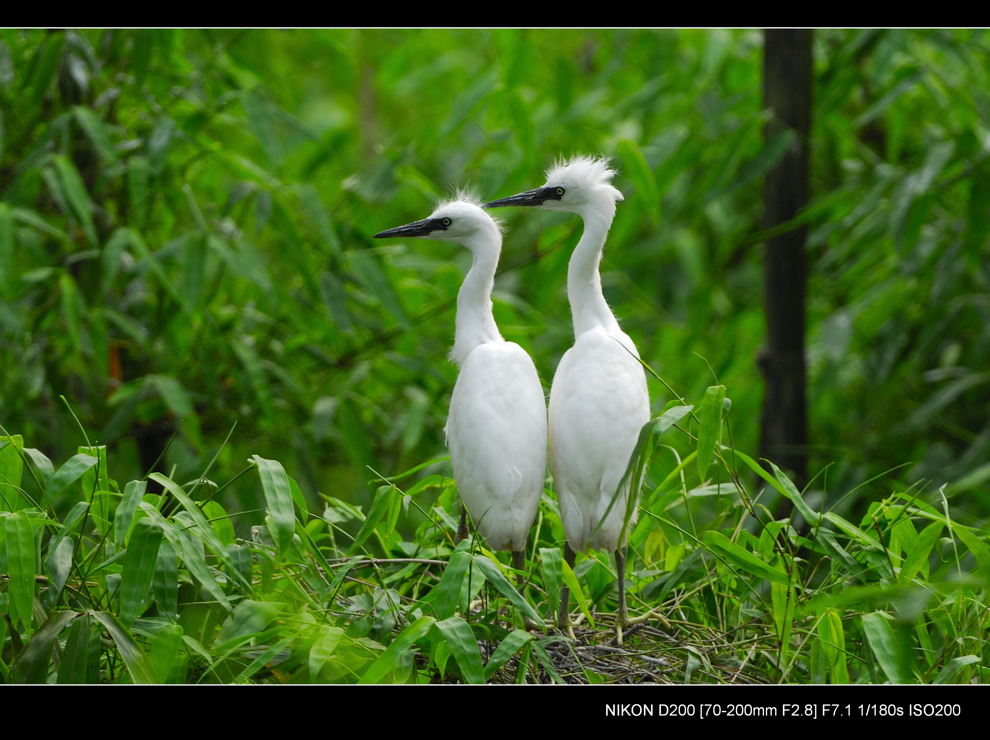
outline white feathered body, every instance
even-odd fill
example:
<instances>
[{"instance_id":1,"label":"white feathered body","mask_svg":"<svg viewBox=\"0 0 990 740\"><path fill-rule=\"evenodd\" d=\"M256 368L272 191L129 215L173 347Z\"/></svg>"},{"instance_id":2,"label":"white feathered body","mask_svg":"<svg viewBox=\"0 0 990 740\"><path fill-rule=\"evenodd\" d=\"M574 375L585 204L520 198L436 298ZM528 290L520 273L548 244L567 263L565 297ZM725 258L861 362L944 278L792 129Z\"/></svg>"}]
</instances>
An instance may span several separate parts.
<instances>
[{"instance_id":1,"label":"white feathered body","mask_svg":"<svg viewBox=\"0 0 990 740\"><path fill-rule=\"evenodd\" d=\"M537 511L545 482L547 425L545 396L535 366L529 355L518 344L498 340L482 343L473 348L460 364L460 372L452 394L446 430L454 474L460 496L475 526L492 549L523 551Z\"/></svg>"},{"instance_id":2,"label":"white feathered body","mask_svg":"<svg viewBox=\"0 0 990 740\"><path fill-rule=\"evenodd\" d=\"M617 547L629 495L628 482L600 529L594 534L625 472L642 427L650 419L650 406L645 374L634 345L624 333L598 327L579 334L560 362L552 384L549 408L550 459L565 534L573 549L602 548L612 551ZM634 508L631 521L635 521L636 512Z\"/></svg>"}]
</instances>

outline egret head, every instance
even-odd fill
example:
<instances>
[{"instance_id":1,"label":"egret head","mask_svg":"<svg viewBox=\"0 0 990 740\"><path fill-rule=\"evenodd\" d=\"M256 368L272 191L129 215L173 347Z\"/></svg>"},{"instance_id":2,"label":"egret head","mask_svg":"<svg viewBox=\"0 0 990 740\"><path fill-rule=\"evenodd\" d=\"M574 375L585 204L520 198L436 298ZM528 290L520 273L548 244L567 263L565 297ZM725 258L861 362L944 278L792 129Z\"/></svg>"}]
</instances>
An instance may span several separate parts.
<instances>
[{"instance_id":1,"label":"egret head","mask_svg":"<svg viewBox=\"0 0 990 740\"><path fill-rule=\"evenodd\" d=\"M613 206L615 202L623 200L622 194L610 183L616 172L610 168L606 159L602 157L578 156L568 160L558 160L547 172L547 181L542 187L485 204L485 208L516 206L540 207L549 210L581 213L587 208L597 204L607 203Z\"/></svg>"},{"instance_id":2,"label":"egret head","mask_svg":"<svg viewBox=\"0 0 990 740\"><path fill-rule=\"evenodd\" d=\"M400 237L420 237L465 244L470 247L472 242L479 237L488 237L489 242L494 237L500 241L500 232L498 224L479 204L477 199L462 192L453 200L442 202L428 218L374 234L375 238Z\"/></svg>"}]
</instances>

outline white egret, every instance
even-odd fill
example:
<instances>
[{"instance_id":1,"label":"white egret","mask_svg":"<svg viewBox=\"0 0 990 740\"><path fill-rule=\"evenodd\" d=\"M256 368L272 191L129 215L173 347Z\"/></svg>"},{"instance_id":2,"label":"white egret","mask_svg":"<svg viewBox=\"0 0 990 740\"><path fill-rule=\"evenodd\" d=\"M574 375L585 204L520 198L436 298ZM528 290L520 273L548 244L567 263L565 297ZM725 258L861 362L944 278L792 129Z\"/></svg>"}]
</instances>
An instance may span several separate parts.
<instances>
[{"instance_id":1,"label":"white egret","mask_svg":"<svg viewBox=\"0 0 990 740\"><path fill-rule=\"evenodd\" d=\"M629 494L628 483L603 521L636 446L640 430L650 417L650 403L645 374L634 343L621 329L602 293L599 270L604 243L623 194L610 183L615 173L603 158L579 157L559 162L548 170L545 186L488 203L483 207L525 206L576 213L583 218L584 231L569 261L567 285L575 338L574 345L564 354L553 378L549 405L550 462L566 538L565 557L573 568L576 551L603 547L615 552L619 605L617 632L620 643L623 629L638 620L629 619L625 597L625 538L619 542ZM558 625L571 632L568 604L569 592L564 587Z\"/></svg>"},{"instance_id":2,"label":"white egret","mask_svg":"<svg viewBox=\"0 0 990 740\"><path fill-rule=\"evenodd\" d=\"M474 259L458 293L454 344L451 354L460 371L452 393L446 431L455 480L461 499L475 526L493 550L512 550L513 566L521 573L525 567L525 548L543 490L546 473L547 441L547 415L544 391L532 359L518 344L502 339L493 317L491 297L503 239L498 224L472 199L462 194L455 200L440 204L428 218L376 234L375 238L396 237L419 237L459 243L471 251ZM463 516L460 538L467 534Z\"/></svg>"}]
</instances>

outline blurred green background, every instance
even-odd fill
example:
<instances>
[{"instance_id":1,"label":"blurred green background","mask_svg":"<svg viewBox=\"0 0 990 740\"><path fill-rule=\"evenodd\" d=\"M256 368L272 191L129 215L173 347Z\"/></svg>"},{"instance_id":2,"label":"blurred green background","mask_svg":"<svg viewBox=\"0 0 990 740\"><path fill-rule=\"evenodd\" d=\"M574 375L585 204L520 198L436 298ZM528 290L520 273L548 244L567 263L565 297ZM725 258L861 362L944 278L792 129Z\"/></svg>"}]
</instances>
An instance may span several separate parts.
<instances>
[{"instance_id":1,"label":"blurred green background","mask_svg":"<svg viewBox=\"0 0 990 740\"><path fill-rule=\"evenodd\" d=\"M678 394L694 405L716 381L728 388L732 441L739 450L756 455L764 382L755 362L764 339L762 181L783 151L779 140L765 144L761 72L763 36L758 30L116 30L54 31L0 30L0 425L56 461L66 459L88 441L110 446L114 478L131 481L156 467L180 482L207 475L223 486L225 508L243 511L239 529L259 520L263 502L255 477L239 478L252 454L279 460L313 502L319 492L362 505L383 476L449 470L442 430L457 368L445 358L452 342L456 291L470 262L466 249L424 240L378 242L373 233L427 216L437 201L466 186L487 200L541 185L545 168L561 155L585 153L611 156L623 195L602 262L602 283L613 310L663 383L650 380L655 412ZM905 489L934 501L943 493L968 524L979 524L990 514L990 324L988 248L990 213L990 35L986 31L816 30L808 252L809 496L842 510ZM530 350L546 386L573 336L566 300L566 264L581 227L576 216L505 210L506 238L494 301L501 333ZM658 451L652 475L663 477L676 462Z\"/></svg>"}]
</instances>

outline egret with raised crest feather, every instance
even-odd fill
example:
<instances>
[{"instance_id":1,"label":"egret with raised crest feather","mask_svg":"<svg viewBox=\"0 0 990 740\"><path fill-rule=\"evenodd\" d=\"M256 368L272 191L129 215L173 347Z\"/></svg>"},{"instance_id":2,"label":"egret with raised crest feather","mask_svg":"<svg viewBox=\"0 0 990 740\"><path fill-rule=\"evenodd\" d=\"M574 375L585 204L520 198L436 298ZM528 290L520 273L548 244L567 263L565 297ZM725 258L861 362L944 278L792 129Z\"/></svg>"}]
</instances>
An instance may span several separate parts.
<instances>
[{"instance_id":1,"label":"egret with raised crest feather","mask_svg":"<svg viewBox=\"0 0 990 740\"><path fill-rule=\"evenodd\" d=\"M573 568L576 552L594 548L607 548L615 553L619 602L617 634L621 643L623 628L643 619L629 619L625 595L625 538L621 535L630 492L628 482L606 516L636 446L641 428L650 419L650 403L646 379L635 344L621 329L602 293L599 270L604 244L622 194L610 183L615 173L605 159L581 156L557 163L548 170L544 186L485 204L485 208L524 206L579 214L585 229L568 263L567 288L575 337L573 346L563 355L552 382L549 405L550 466L556 489L566 540L565 557ZM568 604L569 594L565 585L557 625L572 633ZM630 526L635 520L636 510L634 506Z\"/></svg>"},{"instance_id":2,"label":"egret with raised crest feather","mask_svg":"<svg viewBox=\"0 0 990 740\"><path fill-rule=\"evenodd\" d=\"M450 402L446 431L454 475L461 500L480 534L493 550L510 550L521 584L527 539L536 516L546 477L547 439L547 414L545 394L532 359L518 344L503 339L494 320L491 297L502 244L502 234L497 222L471 197L461 194L454 200L440 204L428 218L376 234L375 238L398 237L418 237L460 243L472 253L473 261L458 293L454 343L451 356L460 369Z\"/></svg>"}]
</instances>

